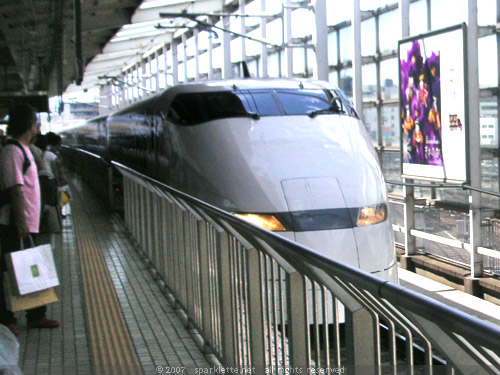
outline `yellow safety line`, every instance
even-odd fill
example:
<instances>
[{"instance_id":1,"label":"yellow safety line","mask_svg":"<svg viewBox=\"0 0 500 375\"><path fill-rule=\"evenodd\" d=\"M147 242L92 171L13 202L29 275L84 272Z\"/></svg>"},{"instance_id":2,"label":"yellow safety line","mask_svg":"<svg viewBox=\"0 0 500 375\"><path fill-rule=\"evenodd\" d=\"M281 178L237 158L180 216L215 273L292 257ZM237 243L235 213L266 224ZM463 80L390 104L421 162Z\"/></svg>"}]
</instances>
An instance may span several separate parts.
<instances>
[{"instance_id":1,"label":"yellow safety line","mask_svg":"<svg viewBox=\"0 0 500 375\"><path fill-rule=\"evenodd\" d=\"M77 248L79 254L86 319L94 374L127 374L136 375L142 373L142 368L136 352L116 294L115 288L108 270L105 259L94 232L90 218L86 211L82 199L72 185L72 212Z\"/></svg>"}]
</instances>

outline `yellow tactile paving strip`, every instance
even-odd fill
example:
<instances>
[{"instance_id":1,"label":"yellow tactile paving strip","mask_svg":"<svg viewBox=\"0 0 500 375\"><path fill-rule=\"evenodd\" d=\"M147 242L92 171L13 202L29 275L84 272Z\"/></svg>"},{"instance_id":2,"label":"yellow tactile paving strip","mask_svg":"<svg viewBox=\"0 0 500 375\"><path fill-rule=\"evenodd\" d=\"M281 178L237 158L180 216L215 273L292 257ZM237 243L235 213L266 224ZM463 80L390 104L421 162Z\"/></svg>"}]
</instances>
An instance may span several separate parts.
<instances>
[{"instance_id":1,"label":"yellow tactile paving strip","mask_svg":"<svg viewBox=\"0 0 500 375\"><path fill-rule=\"evenodd\" d=\"M142 373L142 368L136 352L116 294L115 288L109 273L102 251L99 246L89 214L85 210L84 204L79 194L73 194L72 200L74 228L77 247L79 253L85 314L91 354L93 371L94 374L131 374L136 375ZM71 190L77 192L76 188Z\"/></svg>"}]
</instances>

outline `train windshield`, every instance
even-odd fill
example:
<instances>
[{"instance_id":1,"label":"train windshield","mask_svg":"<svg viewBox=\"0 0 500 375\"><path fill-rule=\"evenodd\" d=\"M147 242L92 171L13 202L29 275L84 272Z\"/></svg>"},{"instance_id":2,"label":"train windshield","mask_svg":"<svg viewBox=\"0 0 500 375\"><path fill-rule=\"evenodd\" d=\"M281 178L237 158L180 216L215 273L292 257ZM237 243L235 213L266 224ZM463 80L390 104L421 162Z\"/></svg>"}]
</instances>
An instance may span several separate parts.
<instances>
[{"instance_id":1,"label":"train windshield","mask_svg":"<svg viewBox=\"0 0 500 375\"><path fill-rule=\"evenodd\" d=\"M349 100L340 90L320 89L258 89L254 90L241 90L178 94L174 99L167 112L167 118L174 123L180 125L195 125L215 120L226 118L251 117L257 119L263 116L276 116L307 115L311 117L324 114L338 114L358 118L359 117Z\"/></svg>"}]
</instances>

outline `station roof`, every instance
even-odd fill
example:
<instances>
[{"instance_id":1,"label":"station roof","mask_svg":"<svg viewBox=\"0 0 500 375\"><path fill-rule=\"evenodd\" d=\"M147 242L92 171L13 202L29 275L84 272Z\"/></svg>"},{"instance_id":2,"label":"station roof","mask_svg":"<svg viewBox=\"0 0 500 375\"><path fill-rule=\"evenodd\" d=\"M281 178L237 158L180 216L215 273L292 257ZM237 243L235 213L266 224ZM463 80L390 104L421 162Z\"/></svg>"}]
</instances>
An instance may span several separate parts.
<instances>
[{"instance_id":1,"label":"station roof","mask_svg":"<svg viewBox=\"0 0 500 375\"><path fill-rule=\"evenodd\" d=\"M0 0L0 108L13 99L19 97L27 98L41 110L44 98L96 86L102 77L119 74L124 67L139 61L148 50L172 40L190 20L180 16L182 12L211 14L215 15L230 6L235 0ZM75 33L75 23L78 4L80 8L80 33ZM170 18L160 17L160 13L180 14ZM82 54L77 54L80 46ZM81 67L76 63L81 60Z\"/></svg>"}]
</instances>

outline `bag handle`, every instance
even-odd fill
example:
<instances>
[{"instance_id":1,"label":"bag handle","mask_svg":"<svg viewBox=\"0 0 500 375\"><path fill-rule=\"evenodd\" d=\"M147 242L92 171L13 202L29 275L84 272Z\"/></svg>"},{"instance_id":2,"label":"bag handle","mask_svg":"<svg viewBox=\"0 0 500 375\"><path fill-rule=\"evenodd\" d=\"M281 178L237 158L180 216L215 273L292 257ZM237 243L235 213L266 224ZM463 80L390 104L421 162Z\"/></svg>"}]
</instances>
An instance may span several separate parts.
<instances>
[{"instance_id":1,"label":"bag handle","mask_svg":"<svg viewBox=\"0 0 500 375\"><path fill-rule=\"evenodd\" d=\"M35 247L35 244L33 239L31 235L31 234L27 237L29 238L31 247ZM24 242L22 237L20 240L20 250L24 250L25 249L24 246Z\"/></svg>"}]
</instances>

